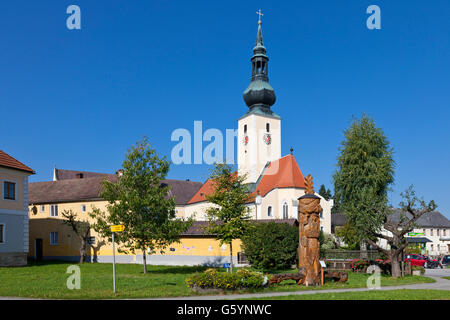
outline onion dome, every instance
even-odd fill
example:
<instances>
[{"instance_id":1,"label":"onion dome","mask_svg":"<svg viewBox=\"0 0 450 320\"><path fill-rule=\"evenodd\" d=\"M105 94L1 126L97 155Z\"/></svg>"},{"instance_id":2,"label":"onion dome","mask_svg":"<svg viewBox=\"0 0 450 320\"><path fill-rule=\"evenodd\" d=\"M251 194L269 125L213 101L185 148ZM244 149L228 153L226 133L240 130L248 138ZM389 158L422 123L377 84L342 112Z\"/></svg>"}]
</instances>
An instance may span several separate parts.
<instances>
[{"instance_id":1,"label":"onion dome","mask_svg":"<svg viewBox=\"0 0 450 320\"><path fill-rule=\"evenodd\" d=\"M261 24L261 20L258 20L258 26L257 37L255 46L253 49L253 55L251 59L252 65L252 70L251 81L248 87L244 92L243 97L246 104L250 109L257 108L261 109L266 112L270 111L270 107L276 102L276 96L274 90L268 82L268 63L269 59L266 53L266 49L264 45L263 40Z\"/></svg>"}]
</instances>

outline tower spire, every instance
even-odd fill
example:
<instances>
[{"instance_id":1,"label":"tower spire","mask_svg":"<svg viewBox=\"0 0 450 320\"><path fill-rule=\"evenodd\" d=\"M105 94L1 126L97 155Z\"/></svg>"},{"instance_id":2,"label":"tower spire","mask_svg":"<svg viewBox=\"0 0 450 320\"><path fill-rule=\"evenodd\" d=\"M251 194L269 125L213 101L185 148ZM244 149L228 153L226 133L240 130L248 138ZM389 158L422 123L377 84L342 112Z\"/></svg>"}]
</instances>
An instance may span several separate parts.
<instances>
[{"instance_id":1,"label":"tower spire","mask_svg":"<svg viewBox=\"0 0 450 320\"><path fill-rule=\"evenodd\" d=\"M266 53L266 49L263 42L261 16L263 15L260 9L257 13L259 17L258 22L258 28L257 32L256 43L253 49L253 55L251 59L252 65L252 72L250 85L248 87L244 92L244 101L251 110L256 109L263 111L265 113L271 113L270 108L275 102L276 98L274 90L269 83L268 72L268 63L269 59Z\"/></svg>"}]
</instances>

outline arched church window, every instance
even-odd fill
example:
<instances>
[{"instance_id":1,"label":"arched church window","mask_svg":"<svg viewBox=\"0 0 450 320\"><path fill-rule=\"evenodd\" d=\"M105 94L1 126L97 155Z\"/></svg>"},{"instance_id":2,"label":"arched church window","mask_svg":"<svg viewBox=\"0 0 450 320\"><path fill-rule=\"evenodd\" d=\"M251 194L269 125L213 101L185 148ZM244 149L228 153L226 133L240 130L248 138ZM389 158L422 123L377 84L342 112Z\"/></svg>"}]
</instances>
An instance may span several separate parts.
<instances>
[{"instance_id":1,"label":"arched church window","mask_svg":"<svg viewBox=\"0 0 450 320\"><path fill-rule=\"evenodd\" d=\"M266 132L270 132L270 124L268 123L266 123Z\"/></svg>"},{"instance_id":2,"label":"arched church window","mask_svg":"<svg viewBox=\"0 0 450 320\"><path fill-rule=\"evenodd\" d=\"M267 213L268 217L272 217L272 206L269 206L268 209Z\"/></svg>"},{"instance_id":3,"label":"arched church window","mask_svg":"<svg viewBox=\"0 0 450 320\"><path fill-rule=\"evenodd\" d=\"M247 125L244 125L244 133L247 133Z\"/></svg>"},{"instance_id":4,"label":"arched church window","mask_svg":"<svg viewBox=\"0 0 450 320\"><path fill-rule=\"evenodd\" d=\"M288 204L285 202L283 205L283 219L288 219Z\"/></svg>"}]
</instances>

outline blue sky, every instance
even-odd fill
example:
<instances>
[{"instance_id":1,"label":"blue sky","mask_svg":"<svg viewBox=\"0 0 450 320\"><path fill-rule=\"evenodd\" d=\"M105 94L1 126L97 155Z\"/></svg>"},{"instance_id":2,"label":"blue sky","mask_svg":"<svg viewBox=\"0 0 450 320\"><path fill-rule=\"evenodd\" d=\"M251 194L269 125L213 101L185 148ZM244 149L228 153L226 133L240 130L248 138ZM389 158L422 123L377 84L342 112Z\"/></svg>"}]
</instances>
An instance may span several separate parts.
<instances>
[{"instance_id":1,"label":"blue sky","mask_svg":"<svg viewBox=\"0 0 450 320\"><path fill-rule=\"evenodd\" d=\"M203 128L235 129L239 117L248 110L241 97L250 80L250 60L257 30L257 10L262 8L264 41L270 58L269 77L278 97L272 109L282 117L282 155L288 154L291 145L303 174L313 174L316 185L331 187L339 145L352 118L367 113L383 129L395 151L396 171L391 201L396 206L400 200L399 193L412 184L425 199L434 199L443 213L450 218L449 180L450 148L449 110L450 92L450 3L444 0L427 3L420 1L269 1L81 1L1 1L0 6L0 126L2 134L0 148L33 168L37 173L30 181L51 180L53 164L60 168L114 173L120 166L127 148L146 134L158 152L168 156L176 143L170 141L171 132L179 127L192 131L195 119L203 121ZM205 181L209 173L207 165L173 165L169 178ZM82 30L66 29L66 9L71 3L81 7ZM381 7L381 30L368 30L366 9L371 3Z\"/></svg>"}]
</instances>

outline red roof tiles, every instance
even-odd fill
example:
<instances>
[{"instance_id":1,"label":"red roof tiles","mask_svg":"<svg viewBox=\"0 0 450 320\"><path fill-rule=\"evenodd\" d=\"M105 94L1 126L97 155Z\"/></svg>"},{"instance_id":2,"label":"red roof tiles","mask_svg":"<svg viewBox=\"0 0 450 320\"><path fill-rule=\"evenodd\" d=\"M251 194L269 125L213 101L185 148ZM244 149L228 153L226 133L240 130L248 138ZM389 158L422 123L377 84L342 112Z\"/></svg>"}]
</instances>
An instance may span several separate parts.
<instances>
[{"instance_id":1,"label":"red roof tiles","mask_svg":"<svg viewBox=\"0 0 450 320\"><path fill-rule=\"evenodd\" d=\"M30 168L14 158L7 154L1 150L0 151L0 166L28 172L34 174L35 172Z\"/></svg>"},{"instance_id":2,"label":"red roof tiles","mask_svg":"<svg viewBox=\"0 0 450 320\"><path fill-rule=\"evenodd\" d=\"M263 197L272 190L278 188L305 188L304 177L293 155L288 155L275 161L272 161L269 165L265 170L262 178L255 190L255 193L259 192L262 197Z\"/></svg>"},{"instance_id":3,"label":"red roof tiles","mask_svg":"<svg viewBox=\"0 0 450 320\"><path fill-rule=\"evenodd\" d=\"M263 197L272 190L278 188L305 188L304 177L293 155L288 155L277 160L270 162L263 172L263 176L252 194L254 197L259 190L259 194ZM212 194L214 190L213 181L208 179L187 203L190 204L206 201L206 195Z\"/></svg>"}]
</instances>

